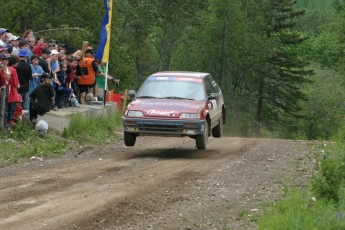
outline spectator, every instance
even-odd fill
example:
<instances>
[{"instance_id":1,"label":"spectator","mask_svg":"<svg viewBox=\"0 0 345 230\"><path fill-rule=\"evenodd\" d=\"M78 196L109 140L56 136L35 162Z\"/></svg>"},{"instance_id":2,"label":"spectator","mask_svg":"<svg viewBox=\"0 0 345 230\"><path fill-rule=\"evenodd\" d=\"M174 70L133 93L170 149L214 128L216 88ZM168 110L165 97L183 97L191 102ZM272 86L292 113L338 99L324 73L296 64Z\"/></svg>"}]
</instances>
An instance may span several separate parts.
<instances>
[{"instance_id":1,"label":"spectator","mask_svg":"<svg viewBox=\"0 0 345 230\"><path fill-rule=\"evenodd\" d=\"M67 77L66 82L67 83L69 84L69 88L72 88L73 92L76 96L79 96L78 88L77 83L76 73L76 69L78 65L78 60L76 57L72 56L70 56L67 60L67 68L66 73Z\"/></svg>"},{"instance_id":2,"label":"spectator","mask_svg":"<svg viewBox=\"0 0 345 230\"><path fill-rule=\"evenodd\" d=\"M40 36L37 36L36 41L36 43L33 49L33 53L39 56L40 58L42 54L42 45L44 42L44 38Z\"/></svg>"},{"instance_id":3,"label":"spectator","mask_svg":"<svg viewBox=\"0 0 345 230\"><path fill-rule=\"evenodd\" d=\"M8 45L8 40L7 33L10 31L6 29L0 29L0 46L7 48L9 44Z\"/></svg>"},{"instance_id":4,"label":"spectator","mask_svg":"<svg viewBox=\"0 0 345 230\"><path fill-rule=\"evenodd\" d=\"M56 74L56 73L60 71L60 69L58 61L58 56L59 52L56 50L52 50L50 54L50 58L48 60L47 58L48 67L50 71L55 78Z\"/></svg>"},{"instance_id":5,"label":"spectator","mask_svg":"<svg viewBox=\"0 0 345 230\"><path fill-rule=\"evenodd\" d=\"M30 39L28 38L34 37L33 30L29 29L25 31L23 35L23 38L28 41Z\"/></svg>"},{"instance_id":6,"label":"spectator","mask_svg":"<svg viewBox=\"0 0 345 230\"><path fill-rule=\"evenodd\" d=\"M31 56L34 54L33 49L36 42L36 41L35 37L30 37L28 40L28 47L27 52L28 54L27 59L30 60L31 60Z\"/></svg>"},{"instance_id":7,"label":"spectator","mask_svg":"<svg viewBox=\"0 0 345 230\"><path fill-rule=\"evenodd\" d=\"M21 89L20 82L18 79L18 77L16 68L18 64L18 57L14 56L9 57L8 66L8 71L10 75L10 78L8 84L8 98L7 100L8 104L7 119L9 127L9 128L13 125L15 120L14 113L16 108L16 104L18 100L18 89Z\"/></svg>"},{"instance_id":8,"label":"spectator","mask_svg":"<svg viewBox=\"0 0 345 230\"><path fill-rule=\"evenodd\" d=\"M23 111L23 107L21 105L22 101L23 102L22 98L20 94L18 94L18 98L16 104L16 108L14 112L14 115L15 123L21 122L22 121Z\"/></svg>"},{"instance_id":9,"label":"spectator","mask_svg":"<svg viewBox=\"0 0 345 230\"><path fill-rule=\"evenodd\" d=\"M29 96L33 91L40 83L40 76L44 73L43 69L39 64L38 66L39 60L39 56L38 56L34 54L31 58L31 65L30 63L32 73L32 77L30 81L29 88Z\"/></svg>"},{"instance_id":10,"label":"spectator","mask_svg":"<svg viewBox=\"0 0 345 230\"><path fill-rule=\"evenodd\" d=\"M91 49L87 49L85 52L85 56L79 63L78 75L80 76L78 80L78 84L80 96L79 101L80 99L80 104L83 104L86 93L87 92L88 92L90 88L94 89L94 95L96 94L97 96L97 90L95 90L96 86L96 80L95 82L96 73L98 72L98 68L96 63L94 57L93 58L94 53Z\"/></svg>"},{"instance_id":11,"label":"spectator","mask_svg":"<svg viewBox=\"0 0 345 230\"><path fill-rule=\"evenodd\" d=\"M46 73L49 73L50 71L48 64L48 61L47 61L50 56L50 52L49 49L45 48L42 49L42 54L39 61L39 65L44 69L42 70Z\"/></svg>"},{"instance_id":12,"label":"spectator","mask_svg":"<svg viewBox=\"0 0 345 230\"><path fill-rule=\"evenodd\" d=\"M8 84L7 84L10 79L11 76L8 68L8 64L10 56L6 54L1 54L0 57L0 104L4 109L4 110L3 114L0 114L1 120L0 129L7 128L7 117L8 105L7 100L8 88Z\"/></svg>"},{"instance_id":13,"label":"spectator","mask_svg":"<svg viewBox=\"0 0 345 230\"><path fill-rule=\"evenodd\" d=\"M12 35L9 39L9 46L7 50L9 51L7 52L13 55L16 55L16 57L20 49L19 47L19 43L20 37Z\"/></svg>"},{"instance_id":14,"label":"spectator","mask_svg":"<svg viewBox=\"0 0 345 230\"><path fill-rule=\"evenodd\" d=\"M27 50L25 49L20 49L19 53L18 54L19 58L19 62L17 67L17 71L19 80L21 86L19 90L19 92L22 96L23 100L23 106L24 110L29 110L29 84L32 77L32 73L30 64L27 61Z\"/></svg>"},{"instance_id":15,"label":"spectator","mask_svg":"<svg viewBox=\"0 0 345 230\"><path fill-rule=\"evenodd\" d=\"M68 87L68 85L66 82L67 77L66 72L67 68L67 64L63 63L60 63L60 70L61 71L57 72L57 79L54 79L55 85L55 93L56 91L55 98L55 104L56 108L62 108L62 102L64 102L64 107L68 107L72 94L72 89Z\"/></svg>"},{"instance_id":16,"label":"spectator","mask_svg":"<svg viewBox=\"0 0 345 230\"><path fill-rule=\"evenodd\" d=\"M34 90L30 96L30 119L32 122L36 122L37 116L38 115L42 116L46 113L50 111L51 107L53 106L54 98L54 90L50 79L51 79L49 74L43 74L41 77L41 84Z\"/></svg>"},{"instance_id":17,"label":"spectator","mask_svg":"<svg viewBox=\"0 0 345 230\"><path fill-rule=\"evenodd\" d=\"M102 101L104 98L105 83L106 71L106 63L96 60L96 62L98 66L98 72L96 76L96 80L98 88L98 93L97 95L98 99ZM109 75L107 75L107 79L110 80L112 80L115 84L115 82L118 83L119 81L118 79L114 79Z\"/></svg>"},{"instance_id":18,"label":"spectator","mask_svg":"<svg viewBox=\"0 0 345 230\"><path fill-rule=\"evenodd\" d=\"M23 49L27 50L29 45L28 46L28 41L24 39L20 39L19 44L19 50L21 49ZM19 56L18 55L19 51L18 50L18 53L15 55ZM27 61L29 61L28 59Z\"/></svg>"}]
</instances>

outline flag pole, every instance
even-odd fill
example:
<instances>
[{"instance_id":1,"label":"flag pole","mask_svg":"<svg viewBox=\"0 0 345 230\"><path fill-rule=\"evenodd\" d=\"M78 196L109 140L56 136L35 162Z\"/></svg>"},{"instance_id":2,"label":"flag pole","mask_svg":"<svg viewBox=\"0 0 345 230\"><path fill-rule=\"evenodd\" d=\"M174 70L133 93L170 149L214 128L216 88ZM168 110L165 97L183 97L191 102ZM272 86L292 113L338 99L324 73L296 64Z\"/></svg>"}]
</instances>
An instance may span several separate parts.
<instances>
[{"instance_id":1,"label":"flag pole","mask_svg":"<svg viewBox=\"0 0 345 230\"><path fill-rule=\"evenodd\" d=\"M106 66L105 77L105 84L103 97L104 101L104 107L106 104L106 98L108 86L107 84L108 76L108 66L109 62L106 62Z\"/></svg>"}]
</instances>

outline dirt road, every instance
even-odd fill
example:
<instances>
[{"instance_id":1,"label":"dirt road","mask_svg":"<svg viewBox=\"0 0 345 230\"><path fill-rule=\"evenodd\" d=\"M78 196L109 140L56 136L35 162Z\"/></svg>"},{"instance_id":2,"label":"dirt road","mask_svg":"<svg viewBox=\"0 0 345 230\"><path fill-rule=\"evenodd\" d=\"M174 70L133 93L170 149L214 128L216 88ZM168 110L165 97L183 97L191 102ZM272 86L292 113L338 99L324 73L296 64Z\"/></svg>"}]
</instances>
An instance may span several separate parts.
<instances>
[{"instance_id":1,"label":"dirt road","mask_svg":"<svg viewBox=\"0 0 345 230\"><path fill-rule=\"evenodd\" d=\"M60 229L257 229L254 220L261 210L261 205L280 197L284 186L293 184L302 185L307 182L312 164L307 160L308 146L305 142L294 141L234 138L225 137L218 139L210 138L207 151L196 150L194 139L184 138L165 138L139 137L135 147L126 148L121 140L102 147L86 147L57 159L31 160L25 163L0 167L0 229Z\"/></svg>"}]
</instances>

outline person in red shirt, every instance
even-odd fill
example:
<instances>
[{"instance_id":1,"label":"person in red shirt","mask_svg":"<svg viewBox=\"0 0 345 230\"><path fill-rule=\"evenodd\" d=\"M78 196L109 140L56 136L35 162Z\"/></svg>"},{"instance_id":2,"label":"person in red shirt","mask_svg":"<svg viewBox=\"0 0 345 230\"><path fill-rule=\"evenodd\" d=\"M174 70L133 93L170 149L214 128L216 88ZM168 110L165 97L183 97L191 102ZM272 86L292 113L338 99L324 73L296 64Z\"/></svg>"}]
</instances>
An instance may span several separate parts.
<instances>
[{"instance_id":1,"label":"person in red shirt","mask_svg":"<svg viewBox=\"0 0 345 230\"><path fill-rule=\"evenodd\" d=\"M33 53L39 56L40 58L42 54L42 45L44 42L44 38L40 36L37 36L36 39L36 43L33 49Z\"/></svg>"},{"instance_id":2,"label":"person in red shirt","mask_svg":"<svg viewBox=\"0 0 345 230\"><path fill-rule=\"evenodd\" d=\"M18 89L20 88L20 84L18 78L17 72L15 67L18 65L18 61L19 61L18 57L12 55L9 59L8 66L8 70L10 75L10 79L8 82L8 109L7 120L9 125L9 129L14 123L15 119L14 114L16 107L16 106L18 99Z\"/></svg>"},{"instance_id":3,"label":"person in red shirt","mask_svg":"<svg viewBox=\"0 0 345 230\"><path fill-rule=\"evenodd\" d=\"M21 105L22 101L23 103L22 97L19 93L18 95L18 99L16 104L16 108L14 114L15 122L18 123L16 122L20 122L22 121L23 111L23 107Z\"/></svg>"}]
</instances>

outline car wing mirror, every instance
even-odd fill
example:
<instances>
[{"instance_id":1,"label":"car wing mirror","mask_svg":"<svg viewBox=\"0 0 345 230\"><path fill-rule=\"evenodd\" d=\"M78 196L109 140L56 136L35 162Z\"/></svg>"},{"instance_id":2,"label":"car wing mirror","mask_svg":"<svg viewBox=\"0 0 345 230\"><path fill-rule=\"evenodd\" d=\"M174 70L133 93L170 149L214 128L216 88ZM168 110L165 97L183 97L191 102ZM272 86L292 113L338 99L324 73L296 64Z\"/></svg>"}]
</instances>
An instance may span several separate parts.
<instances>
[{"instance_id":1,"label":"car wing mirror","mask_svg":"<svg viewBox=\"0 0 345 230\"><path fill-rule=\"evenodd\" d=\"M133 97L137 96L136 95L136 91L134 90L128 90L128 96Z\"/></svg>"},{"instance_id":2,"label":"car wing mirror","mask_svg":"<svg viewBox=\"0 0 345 230\"><path fill-rule=\"evenodd\" d=\"M208 97L209 100L213 100L218 98L218 94L216 93L210 93Z\"/></svg>"}]
</instances>

